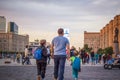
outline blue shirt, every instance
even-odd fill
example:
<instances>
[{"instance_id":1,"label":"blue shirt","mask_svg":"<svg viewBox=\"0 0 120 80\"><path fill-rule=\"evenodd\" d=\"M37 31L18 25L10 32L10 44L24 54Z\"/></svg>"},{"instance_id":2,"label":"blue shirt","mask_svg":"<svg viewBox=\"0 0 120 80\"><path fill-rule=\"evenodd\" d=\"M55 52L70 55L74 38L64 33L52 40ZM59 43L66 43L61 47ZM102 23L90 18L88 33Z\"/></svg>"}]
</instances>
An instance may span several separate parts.
<instances>
[{"instance_id":1,"label":"blue shirt","mask_svg":"<svg viewBox=\"0 0 120 80\"><path fill-rule=\"evenodd\" d=\"M66 55L66 45L70 43L69 42L68 39L62 36L58 36L56 37L52 40L52 44L54 47L54 55Z\"/></svg>"}]
</instances>

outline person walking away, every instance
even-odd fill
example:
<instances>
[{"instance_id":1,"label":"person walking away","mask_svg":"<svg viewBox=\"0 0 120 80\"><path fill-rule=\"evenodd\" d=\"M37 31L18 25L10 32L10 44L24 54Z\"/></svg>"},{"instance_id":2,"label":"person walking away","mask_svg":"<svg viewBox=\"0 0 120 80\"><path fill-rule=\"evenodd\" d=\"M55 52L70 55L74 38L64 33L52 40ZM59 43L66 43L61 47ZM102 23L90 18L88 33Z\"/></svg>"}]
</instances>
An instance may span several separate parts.
<instances>
[{"instance_id":1,"label":"person walking away","mask_svg":"<svg viewBox=\"0 0 120 80\"><path fill-rule=\"evenodd\" d=\"M84 58L85 50L81 50L81 53L80 53L82 61L82 64L86 64L84 62Z\"/></svg>"},{"instance_id":2,"label":"person walking away","mask_svg":"<svg viewBox=\"0 0 120 80\"><path fill-rule=\"evenodd\" d=\"M38 74L37 80L43 80L45 77L46 70L47 62L47 48L45 47L46 43L46 41L47 40L44 39L40 40L40 45L36 50L39 48L42 50L41 53L41 59L36 59L37 69L37 76Z\"/></svg>"},{"instance_id":3,"label":"person walking away","mask_svg":"<svg viewBox=\"0 0 120 80\"><path fill-rule=\"evenodd\" d=\"M87 51L86 57L87 55L86 59L88 65L89 63L89 54Z\"/></svg>"},{"instance_id":4,"label":"person walking away","mask_svg":"<svg viewBox=\"0 0 120 80\"><path fill-rule=\"evenodd\" d=\"M64 70L65 68L66 56L68 60L70 57L70 46L69 42L67 38L63 37L64 33L64 32L63 28L59 28L58 31L58 36L54 38L53 38L51 46L52 53L51 54L52 58L54 58L54 80L58 80L56 79L61 80L65 79L64 78ZM66 48L67 50L67 55L66 52Z\"/></svg>"},{"instance_id":5,"label":"person walking away","mask_svg":"<svg viewBox=\"0 0 120 80\"><path fill-rule=\"evenodd\" d=\"M98 61L101 65L102 56L101 52L100 54L99 52L99 61Z\"/></svg>"},{"instance_id":6,"label":"person walking away","mask_svg":"<svg viewBox=\"0 0 120 80\"><path fill-rule=\"evenodd\" d=\"M95 63L98 64L99 56L99 54L97 53L95 53Z\"/></svg>"},{"instance_id":7,"label":"person walking away","mask_svg":"<svg viewBox=\"0 0 120 80\"><path fill-rule=\"evenodd\" d=\"M51 57L50 52L50 46L47 46L47 64L50 64L50 55Z\"/></svg>"},{"instance_id":8,"label":"person walking away","mask_svg":"<svg viewBox=\"0 0 120 80\"><path fill-rule=\"evenodd\" d=\"M95 58L94 51L93 51L89 54L91 55L91 59L92 65L95 65L95 61L94 63Z\"/></svg>"},{"instance_id":9,"label":"person walking away","mask_svg":"<svg viewBox=\"0 0 120 80\"><path fill-rule=\"evenodd\" d=\"M17 63L20 63L20 58L21 56L19 52L17 55Z\"/></svg>"},{"instance_id":10,"label":"person walking away","mask_svg":"<svg viewBox=\"0 0 120 80\"><path fill-rule=\"evenodd\" d=\"M74 51L74 56L70 57L70 60L72 64L72 76L74 80L78 80L78 72L80 72L81 71L81 60L80 57L78 56L79 53L78 53L78 51L76 50ZM76 60L77 59L77 60ZM75 62L76 61L76 62Z\"/></svg>"},{"instance_id":11,"label":"person walking away","mask_svg":"<svg viewBox=\"0 0 120 80\"><path fill-rule=\"evenodd\" d=\"M25 63L29 64L30 59L29 61L29 56L28 45L26 45L25 50L25 54L24 57L25 55L23 62L22 63L24 66L24 62Z\"/></svg>"},{"instance_id":12,"label":"person walking away","mask_svg":"<svg viewBox=\"0 0 120 80\"><path fill-rule=\"evenodd\" d=\"M103 63L105 64L107 60L107 58L106 54L103 54Z\"/></svg>"}]
</instances>

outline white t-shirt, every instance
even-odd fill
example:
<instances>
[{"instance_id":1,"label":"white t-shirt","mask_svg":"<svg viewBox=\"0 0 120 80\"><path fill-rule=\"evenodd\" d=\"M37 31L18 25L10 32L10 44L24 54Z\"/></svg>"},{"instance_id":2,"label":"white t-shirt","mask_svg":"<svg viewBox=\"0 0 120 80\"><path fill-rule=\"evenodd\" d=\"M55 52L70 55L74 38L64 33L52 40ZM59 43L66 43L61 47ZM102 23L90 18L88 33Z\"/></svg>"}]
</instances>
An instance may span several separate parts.
<instances>
[{"instance_id":1,"label":"white t-shirt","mask_svg":"<svg viewBox=\"0 0 120 80\"><path fill-rule=\"evenodd\" d=\"M51 49L47 48L47 54L50 54L50 50Z\"/></svg>"},{"instance_id":2,"label":"white t-shirt","mask_svg":"<svg viewBox=\"0 0 120 80\"><path fill-rule=\"evenodd\" d=\"M29 53L27 48L25 48L25 57L27 57Z\"/></svg>"}]
</instances>

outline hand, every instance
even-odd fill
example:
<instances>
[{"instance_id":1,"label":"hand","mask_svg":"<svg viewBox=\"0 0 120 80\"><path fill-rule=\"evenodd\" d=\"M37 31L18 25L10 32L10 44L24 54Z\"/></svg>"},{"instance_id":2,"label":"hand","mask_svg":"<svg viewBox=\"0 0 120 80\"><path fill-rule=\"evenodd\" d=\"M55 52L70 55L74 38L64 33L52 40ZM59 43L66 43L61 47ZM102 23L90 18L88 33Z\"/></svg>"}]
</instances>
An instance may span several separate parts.
<instances>
[{"instance_id":1,"label":"hand","mask_svg":"<svg viewBox=\"0 0 120 80\"><path fill-rule=\"evenodd\" d=\"M68 60L70 61L70 56L68 54L67 59Z\"/></svg>"},{"instance_id":2,"label":"hand","mask_svg":"<svg viewBox=\"0 0 120 80\"><path fill-rule=\"evenodd\" d=\"M54 59L54 54L51 54L51 58Z\"/></svg>"}]
</instances>

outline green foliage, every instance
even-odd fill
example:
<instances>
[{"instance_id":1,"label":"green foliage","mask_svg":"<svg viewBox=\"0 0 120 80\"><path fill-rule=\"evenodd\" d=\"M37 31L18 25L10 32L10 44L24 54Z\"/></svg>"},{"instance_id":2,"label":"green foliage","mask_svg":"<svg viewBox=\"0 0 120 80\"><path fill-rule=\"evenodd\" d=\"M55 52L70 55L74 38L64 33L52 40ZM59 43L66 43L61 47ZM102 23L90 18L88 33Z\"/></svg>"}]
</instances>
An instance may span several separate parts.
<instances>
[{"instance_id":1,"label":"green foliage","mask_svg":"<svg viewBox=\"0 0 120 80\"><path fill-rule=\"evenodd\" d=\"M103 54L104 52L105 51L101 48L99 48L97 52L99 54Z\"/></svg>"},{"instance_id":2,"label":"green foliage","mask_svg":"<svg viewBox=\"0 0 120 80\"><path fill-rule=\"evenodd\" d=\"M90 53L92 49L93 48L89 48L88 45L89 44L85 44L83 49L87 52Z\"/></svg>"},{"instance_id":3,"label":"green foliage","mask_svg":"<svg viewBox=\"0 0 120 80\"><path fill-rule=\"evenodd\" d=\"M108 54L112 55L113 53L113 48L112 47L108 47L104 49L104 53L107 54Z\"/></svg>"}]
</instances>

